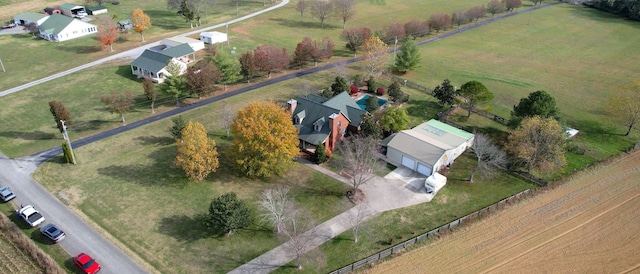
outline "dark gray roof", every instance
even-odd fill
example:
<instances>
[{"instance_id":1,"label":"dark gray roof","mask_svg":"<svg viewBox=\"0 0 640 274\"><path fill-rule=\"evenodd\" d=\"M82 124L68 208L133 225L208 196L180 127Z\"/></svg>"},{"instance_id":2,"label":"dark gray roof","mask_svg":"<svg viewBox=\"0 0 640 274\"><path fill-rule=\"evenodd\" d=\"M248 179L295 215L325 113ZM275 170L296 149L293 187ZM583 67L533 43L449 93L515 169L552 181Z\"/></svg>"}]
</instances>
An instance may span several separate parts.
<instances>
[{"instance_id":1,"label":"dark gray roof","mask_svg":"<svg viewBox=\"0 0 640 274\"><path fill-rule=\"evenodd\" d=\"M145 69L157 74L159 72L166 66L173 57L157 52L147 49L130 64L134 66Z\"/></svg>"},{"instance_id":2,"label":"dark gray roof","mask_svg":"<svg viewBox=\"0 0 640 274\"><path fill-rule=\"evenodd\" d=\"M343 92L329 99L315 95L309 95L298 98L296 108L293 113L293 117L303 118L301 124L294 124L299 130L299 138L309 143L316 144L325 140L330 135L329 122L329 117L333 114L342 114L349 120L350 125L358 127L362 120L362 115L367 112L360 109L356 102L345 92ZM314 123L318 122L322 125L320 131L314 130Z\"/></svg>"}]
</instances>

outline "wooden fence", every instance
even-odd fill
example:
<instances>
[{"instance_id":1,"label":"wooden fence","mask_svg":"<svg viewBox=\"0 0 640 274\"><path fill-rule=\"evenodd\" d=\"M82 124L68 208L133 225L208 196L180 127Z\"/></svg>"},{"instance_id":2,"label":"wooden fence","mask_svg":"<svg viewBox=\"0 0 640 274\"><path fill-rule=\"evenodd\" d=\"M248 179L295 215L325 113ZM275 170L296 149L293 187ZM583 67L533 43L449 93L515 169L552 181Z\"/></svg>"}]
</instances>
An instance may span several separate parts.
<instances>
[{"instance_id":1,"label":"wooden fence","mask_svg":"<svg viewBox=\"0 0 640 274\"><path fill-rule=\"evenodd\" d=\"M413 238L357 261L333 271L329 274L338 274L349 273L360 268L371 264L391 255L396 254L411 246L424 240L436 237L440 234L448 231L460 225L466 224L478 219L498 210L503 208L507 205L518 201L526 197L533 195L535 192L528 189L501 200L496 203L465 216Z\"/></svg>"}]
</instances>

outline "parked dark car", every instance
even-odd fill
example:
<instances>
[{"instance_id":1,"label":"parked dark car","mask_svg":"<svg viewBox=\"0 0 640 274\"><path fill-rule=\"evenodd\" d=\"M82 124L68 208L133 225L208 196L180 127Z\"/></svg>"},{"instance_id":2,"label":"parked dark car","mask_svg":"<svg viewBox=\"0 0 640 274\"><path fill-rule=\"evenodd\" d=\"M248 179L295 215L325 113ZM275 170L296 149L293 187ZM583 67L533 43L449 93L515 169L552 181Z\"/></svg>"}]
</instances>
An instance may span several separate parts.
<instances>
[{"instance_id":1,"label":"parked dark car","mask_svg":"<svg viewBox=\"0 0 640 274\"><path fill-rule=\"evenodd\" d=\"M56 243L64 239L66 235L64 232L54 225L52 224L47 224L40 229L40 233L45 237Z\"/></svg>"}]
</instances>

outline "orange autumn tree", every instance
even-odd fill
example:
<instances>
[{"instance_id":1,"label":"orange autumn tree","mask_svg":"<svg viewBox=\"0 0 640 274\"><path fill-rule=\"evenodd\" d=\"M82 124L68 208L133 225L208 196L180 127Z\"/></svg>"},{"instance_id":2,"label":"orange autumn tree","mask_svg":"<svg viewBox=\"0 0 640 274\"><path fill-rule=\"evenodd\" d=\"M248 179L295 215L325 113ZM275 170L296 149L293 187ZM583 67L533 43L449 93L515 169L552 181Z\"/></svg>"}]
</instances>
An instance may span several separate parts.
<instances>
[{"instance_id":1,"label":"orange autumn tree","mask_svg":"<svg viewBox=\"0 0 640 274\"><path fill-rule=\"evenodd\" d=\"M293 163L293 157L298 154L298 143L297 130L291 121L291 115L274 102L253 102L238 112L232 123L231 128L233 143L227 154L241 170L251 177L269 177L273 175L282 176Z\"/></svg>"},{"instance_id":2,"label":"orange autumn tree","mask_svg":"<svg viewBox=\"0 0 640 274\"><path fill-rule=\"evenodd\" d=\"M112 44L118 39L119 35L119 29L115 21L114 21L108 16L102 16L99 20L98 30L97 37L100 43L105 46L109 46L111 52L113 50Z\"/></svg>"},{"instance_id":3,"label":"orange autumn tree","mask_svg":"<svg viewBox=\"0 0 640 274\"><path fill-rule=\"evenodd\" d=\"M131 13L130 17L131 17L132 26L133 30L141 35L142 42L145 42L143 32L147 29L152 26L150 19L150 17L144 13L141 9L134 9Z\"/></svg>"},{"instance_id":4,"label":"orange autumn tree","mask_svg":"<svg viewBox=\"0 0 640 274\"><path fill-rule=\"evenodd\" d=\"M197 122L189 122L181 132L182 138L177 141L178 153L175 159L175 164L183 169L190 180L203 181L211 172L215 172L219 165L218 154L216 144L214 140L208 138L206 130L202 124Z\"/></svg>"}]
</instances>

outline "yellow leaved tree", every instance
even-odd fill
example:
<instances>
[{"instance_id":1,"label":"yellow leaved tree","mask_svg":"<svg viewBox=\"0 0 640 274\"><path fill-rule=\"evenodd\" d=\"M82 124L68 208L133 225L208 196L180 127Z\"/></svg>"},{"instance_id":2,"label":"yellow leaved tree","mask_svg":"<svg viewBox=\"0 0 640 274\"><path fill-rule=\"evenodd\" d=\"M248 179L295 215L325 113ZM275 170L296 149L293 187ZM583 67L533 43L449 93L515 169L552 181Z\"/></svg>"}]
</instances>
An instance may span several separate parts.
<instances>
[{"instance_id":1,"label":"yellow leaved tree","mask_svg":"<svg viewBox=\"0 0 640 274\"><path fill-rule=\"evenodd\" d=\"M219 165L218 154L215 141L208 138L206 130L203 125L197 122L189 122L181 132L182 138L177 141L178 153L175 160L175 164L183 169L189 179L200 181L204 180L211 172L215 172Z\"/></svg>"},{"instance_id":2,"label":"yellow leaved tree","mask_svg":"<svg viewBox=\"0 0 640 274\"><path fill-rule=\"evenodd\" d=\"M144 13L141 9L134 9L131 13L131 17L132 27L134 31L139 33L141 36L142 42L146 41L145 40L142 32L152 26L150 19L150 17Z\"/></svg>"},{"instance_id":3,"label":"yellow leaved tree","mask_svg":"<svg viewBox=\"0 0 640 274\"><path fill-rule=\"evenodd\" d=\"M292 122L290 114L278 105L272 102L253 102L239 111L232 123L231 128L234 143L228 152L228 157L244 172L251 177L268 177L274 175L282 176L293 163L293 158L299 151L297 147L298 142L297 131Z\"/></svg>"},{"instance_id":4,"label":"yellow leaved tree","mask_svg":"<svg viewBox=\"0 0 640 274\"><path fill-rule=\"evenodd\" d=\"M385 66L388 62L388 46L379 38L375 36L372 36L365 41L361 47L361 51L363 54L366 61L365 62L366 69L370 76L379 77L382 73L386 66Z\"/></svg>"},{"instance_id":5,"label":"yellow leaved tree","mask_svg":"<svg viewBox=\"0 0 640 274\"><path fill-rule=\"evenodd\" d=\"M622 123L627 129L625 136L630 134L636 123L640 121L640 81L637 81L629 85L619 88L614 95L605 105L606 110L611 114L611 118L616 122Z\"/></svg>"}]
</instances>

